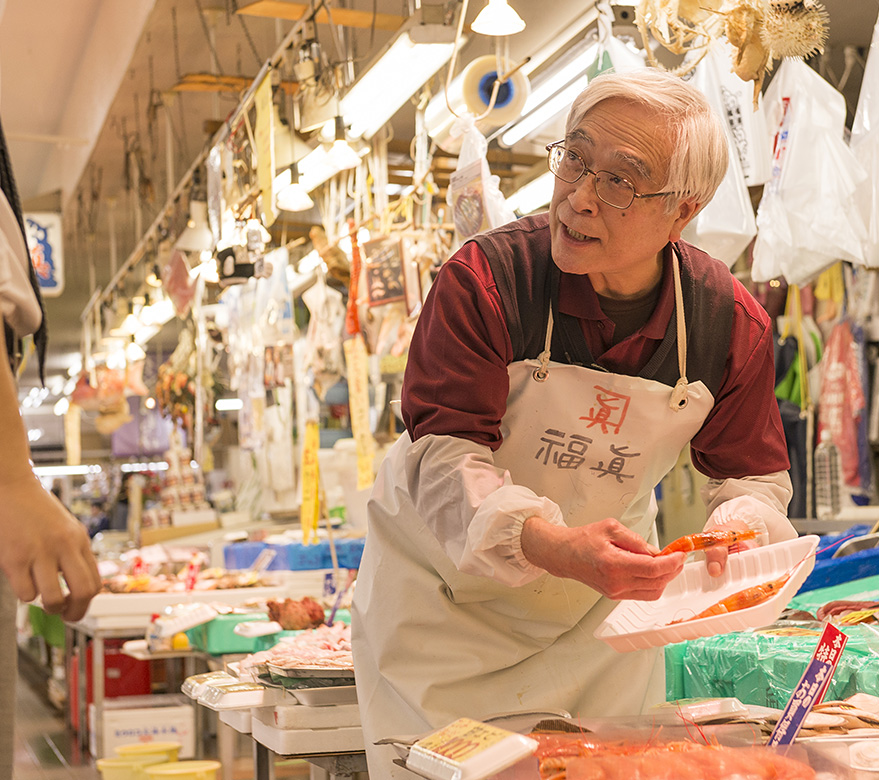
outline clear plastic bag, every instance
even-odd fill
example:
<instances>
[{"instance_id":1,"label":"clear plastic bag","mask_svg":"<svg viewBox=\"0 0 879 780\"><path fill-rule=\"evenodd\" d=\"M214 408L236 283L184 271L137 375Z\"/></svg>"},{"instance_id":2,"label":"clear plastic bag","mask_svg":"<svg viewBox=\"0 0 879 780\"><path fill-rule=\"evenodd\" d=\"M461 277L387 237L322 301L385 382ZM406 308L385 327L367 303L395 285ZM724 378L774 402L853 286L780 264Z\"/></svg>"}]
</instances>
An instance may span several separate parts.
<instances>
[{"instance_id":1,"label":"clear plastic bag","mask_svg":"<svg viewBox=\"0 0 879 780\"><path fill-rule=\"evenodd\" d=\"M451 135L463 137L456 170L451 177L447 200L451 209L458 239L462 242L477 234L514 220L516 215L507 205L499 186L499 178L491 174L487 160L487 140L476 127L473 114L467 114L455 121Z\"/></svg>"}]
</instances>

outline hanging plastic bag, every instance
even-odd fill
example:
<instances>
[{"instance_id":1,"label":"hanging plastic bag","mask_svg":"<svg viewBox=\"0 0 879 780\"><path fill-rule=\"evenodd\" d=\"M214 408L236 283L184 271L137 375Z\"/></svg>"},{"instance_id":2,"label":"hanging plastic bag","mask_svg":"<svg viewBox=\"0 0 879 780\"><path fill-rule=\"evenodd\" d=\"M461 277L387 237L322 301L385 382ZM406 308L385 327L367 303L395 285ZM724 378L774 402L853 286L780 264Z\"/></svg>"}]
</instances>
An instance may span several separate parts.
<instances>
[{"instance_id":1,"label":"hanging plastic bag","mask_svg":"<svg viewBox=\"0 0 879 780\"><path fill-rule=\"evenodd\" d=\"M867 236L864 248L864 259L867 266L873 268L879 267L879 21L876 22L863 78L856 112L852 128L850 144L853 153L869 175L861 195L858 200L867 229Z\"/></svg>"},{"instance_id":2,"label":"hanging plastic bag","mask_svg":"<svg viewBox=\"0 0 879 780\"><path fill-rule=\"evenodd\" d=\"M862 264L866 229L857 204L858 189L866 182L866 173L844 142L845 103L841 94L800 60L785 59L769 87L764 101L770 126L776 128L772 178L766 185L757 214L758 234L753 253L752 278L760 283L783 275L789 283L806 284L839 259Z\"/></svg>"},{"instance_id":3,"label":"hanging plastic bag","mask_svg":"<svg viewBox=\"0 0 879 780\"><path fill-rule=\"evenodd\" d=\"M476 127L472 113L458 118L453 126L452 135L461 135L462 141L456 170L451 176L447 198L458 238L462 242L477 234L515 220L515 213L507 205L499 186L499 178L491 174L487 160L487 141Z\"/></svg>"},{"instance_id":4,"label":"hanging plastic bag","mask_svg":"<svg viewBox=\"0 0 879 780\"><path fill-rule=\"evenodd\" d=\"M686 227L683 234L684 238L731 267L750 243L757 231L755 216L743 174L733 129L730 125L737 115L741 116L741 104L734 110L728 109L730 96L721 79L722 68L729 66L727 56L717 45L712 45L695 70L691 82L705 95L712 107L722 119L729 144L729 162L725 176L713 198Z\"/></svg>"}]
</instances>

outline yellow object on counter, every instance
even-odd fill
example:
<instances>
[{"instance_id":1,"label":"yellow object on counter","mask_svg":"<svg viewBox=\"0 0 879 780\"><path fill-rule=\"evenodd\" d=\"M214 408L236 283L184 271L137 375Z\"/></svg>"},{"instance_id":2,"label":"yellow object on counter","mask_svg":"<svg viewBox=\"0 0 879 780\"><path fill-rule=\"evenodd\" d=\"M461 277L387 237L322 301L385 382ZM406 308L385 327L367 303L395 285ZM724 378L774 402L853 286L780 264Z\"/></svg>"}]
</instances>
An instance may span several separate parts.
<instances>
[{"instance_id":1,"label":"yellow object on counter","mask_svg":"<svg viewBox=\"0 0 879 780\"><path fill-rule=\"evenodd\" d=\"M193 760L159 764L147 767L146 772L150 780L163 780L167 778L174 778L174 780L215 780L218 771L222 766L220 762L211 760Z\"/></svg>"},{"instance_id":2,"label":"yellow object on counter","mask_svg":"<svg viewBox=\"0 0 879 780\"><path fill-rule=\"evenodd\" d=\"M131 760L149 761L152 757L157 757L163 762L177 762L182 743L169 741L134 743L116 746L115 751L120 758Z\"/></svg>"}]
</instances>

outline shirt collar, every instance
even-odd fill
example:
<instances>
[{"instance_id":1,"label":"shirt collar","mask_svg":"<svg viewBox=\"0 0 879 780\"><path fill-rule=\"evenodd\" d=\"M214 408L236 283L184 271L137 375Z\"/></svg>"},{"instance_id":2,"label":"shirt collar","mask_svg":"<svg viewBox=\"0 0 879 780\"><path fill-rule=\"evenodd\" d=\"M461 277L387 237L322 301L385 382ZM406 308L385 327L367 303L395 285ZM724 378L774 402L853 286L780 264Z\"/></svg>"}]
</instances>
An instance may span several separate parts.
<instances>
[{"instance_id":1,"label":"shirt collar","mask_svg":"<svg viewBox=\"0 0 879 780\"><path fill-rule=\"evenodd\" d=\"M579 319L600 321L608 319L602 311L596 294L587 275L577 275L561 272L559 284L559 312ZM663 339L674 307L674 293L673 274L671 264L673 254L670 243L663 251L663 271L660 283L661 287L659 298L653 313L641 332L644 337L659 340Z\"/></svg>"}]
</instances>

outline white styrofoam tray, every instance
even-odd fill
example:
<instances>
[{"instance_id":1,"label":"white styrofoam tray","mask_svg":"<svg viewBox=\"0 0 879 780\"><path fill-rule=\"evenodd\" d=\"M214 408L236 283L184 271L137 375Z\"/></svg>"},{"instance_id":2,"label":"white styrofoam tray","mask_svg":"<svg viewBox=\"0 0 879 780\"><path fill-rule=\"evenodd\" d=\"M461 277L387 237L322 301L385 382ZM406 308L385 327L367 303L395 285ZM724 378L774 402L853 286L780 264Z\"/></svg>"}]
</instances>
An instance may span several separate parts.
<instances>
[{"instance_id":1,"label":"white styrofoam tray","mask_svg":"<svg viewBox=\"0 0 879 780\"><path fill-rule=\"evenodd\" d=\"M788 541L731 554L724 572L719 578L709 577L704 560L687 563L680 575L669 583L660 599L653 601L622 600L593 634L620 652L667 645L691 639L764 626L776 620L813 568L818 536L809 535ZM671 621L693 616L730 595L780 577L790 571L791 576L779 592L761 604L732 612L670 625Z\"/></svg>"}]
</instances>

